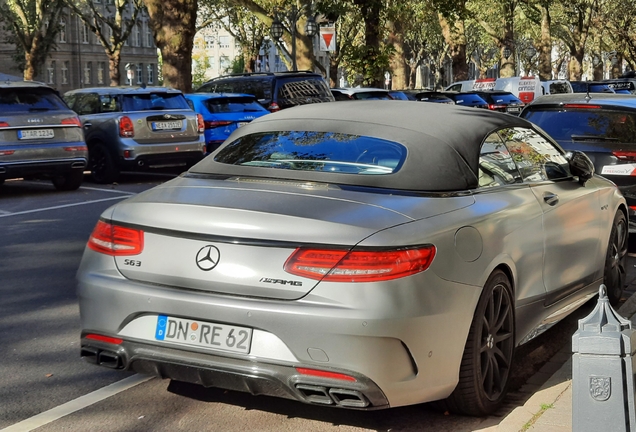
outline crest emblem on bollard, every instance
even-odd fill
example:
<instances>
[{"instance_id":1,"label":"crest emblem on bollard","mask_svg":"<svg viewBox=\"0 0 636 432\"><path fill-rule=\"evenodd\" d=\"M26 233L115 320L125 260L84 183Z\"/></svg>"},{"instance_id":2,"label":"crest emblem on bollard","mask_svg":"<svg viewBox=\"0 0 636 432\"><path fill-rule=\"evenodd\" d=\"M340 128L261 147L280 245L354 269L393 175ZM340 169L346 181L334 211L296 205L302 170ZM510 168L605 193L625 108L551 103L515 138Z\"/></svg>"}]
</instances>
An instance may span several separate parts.
<instances>
[{"instance_id":1,"label":"crest emblem on bollard","mask_svg":"<svg viewBox=\"0 0 636 432\"><path fill-rule=\"evenodd\" d=\"M611 377L590 376L590 393L593 399L597 401L604 401L608 400L611 395Z\"/></svg>"}]
</instances>

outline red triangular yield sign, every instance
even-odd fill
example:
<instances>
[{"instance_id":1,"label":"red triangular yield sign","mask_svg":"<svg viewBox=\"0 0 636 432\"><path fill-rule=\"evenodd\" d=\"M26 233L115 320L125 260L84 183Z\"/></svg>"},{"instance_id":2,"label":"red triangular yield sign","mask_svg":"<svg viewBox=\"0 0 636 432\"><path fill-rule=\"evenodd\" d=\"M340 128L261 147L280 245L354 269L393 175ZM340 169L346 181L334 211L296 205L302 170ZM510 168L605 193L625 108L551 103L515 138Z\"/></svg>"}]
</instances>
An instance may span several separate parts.
<instances>
[{"instance_id":1,"label":"red triangular yield sign","mask_svg":"<svg viewBox=\"0 0 636 432\"><path fill-rule=\"evenodd\" d=\"M330 45L333 37L333 33L323 33L321 34L323 38L323 39L325 42L326 47L329 48Z\"/></svg>"}]
</instances>

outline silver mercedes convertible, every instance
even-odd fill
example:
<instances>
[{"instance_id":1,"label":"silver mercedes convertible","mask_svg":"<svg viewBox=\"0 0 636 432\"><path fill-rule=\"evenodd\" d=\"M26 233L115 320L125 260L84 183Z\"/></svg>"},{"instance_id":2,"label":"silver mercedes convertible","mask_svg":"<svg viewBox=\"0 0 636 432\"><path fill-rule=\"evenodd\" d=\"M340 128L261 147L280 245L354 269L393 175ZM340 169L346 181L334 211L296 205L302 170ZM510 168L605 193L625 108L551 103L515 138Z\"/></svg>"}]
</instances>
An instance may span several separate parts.
<instances>
[{"instance_id":1,"label":"silver mercedes convertible","mask_svg":"<svg viewBox=\"0 0 636 432\"><path fill-rule=\"evenodd\" d=\"M401 101L363 101L353 104L313 104L270 114L236 130L221 147L181 176L111 207L103 213L89 239L77 276L81 318L81 357L98 365L214 387L289 398L312 404L359 409L375 409L438 401L459 414L484 415L498 409L506 395L515 347L529 341L594 296L603 282L613 303L620 301L624 284L628 229L626 203L614 184L594 174L593 165L583 153L565 153L550 137L528 121L510 115L454 106Z\"/></svg>"}]
</instances>

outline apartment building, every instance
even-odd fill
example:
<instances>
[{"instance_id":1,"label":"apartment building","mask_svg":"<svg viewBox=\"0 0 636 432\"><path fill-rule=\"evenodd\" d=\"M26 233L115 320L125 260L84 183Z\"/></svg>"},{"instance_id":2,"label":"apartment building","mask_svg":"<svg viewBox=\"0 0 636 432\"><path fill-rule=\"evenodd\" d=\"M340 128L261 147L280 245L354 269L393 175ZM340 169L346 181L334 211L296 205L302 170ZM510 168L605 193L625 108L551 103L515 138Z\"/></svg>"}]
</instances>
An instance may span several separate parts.
<instances>
[{"instance_id":1,"label":"apartment building","mask_svg":"<svg viewBox=\"0 0 636 432\"><path fill-rule=\"evenodd\" d=\"M51 51L45 63L36 79L52 86L62 93L72 89L87 87L110 86L108 57L97 37L79 17L66 8L60 18L60 31L57 37L56 47ZM148 14L144 11L139 14L137 22L130 35L122 52L120 67L121 85L139 85L143 83L150 85L157 85L158 55L152 32L148 24ZM5 38L0 35L0 73L22 76L23 72L18 67L13 58L15 47L2 42ZM127 79L127 63L133 71L132 82ZM97 3L105 2L104 8L113 0L93 0Z\"/></svg>"}]
</instances>

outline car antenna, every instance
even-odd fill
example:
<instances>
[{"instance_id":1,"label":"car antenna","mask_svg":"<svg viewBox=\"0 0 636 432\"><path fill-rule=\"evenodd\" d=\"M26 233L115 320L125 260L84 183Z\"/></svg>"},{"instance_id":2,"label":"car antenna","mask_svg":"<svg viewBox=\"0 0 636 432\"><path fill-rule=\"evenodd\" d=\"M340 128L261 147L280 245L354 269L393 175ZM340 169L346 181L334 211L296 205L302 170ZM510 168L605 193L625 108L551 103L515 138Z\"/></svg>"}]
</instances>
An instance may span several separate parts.
<instances>
[{"instance_id":1,"label":"car antenna","mask_svg":"<svg viewBox=\"0 0 636 432\"><path fill-rule=\"evenodd\" d=\"M590 86L589 81L586 85L586 90L587 90L585 98L587 103L588 102L591 100L590 90Z\"/></svg>"}]
</instances>

